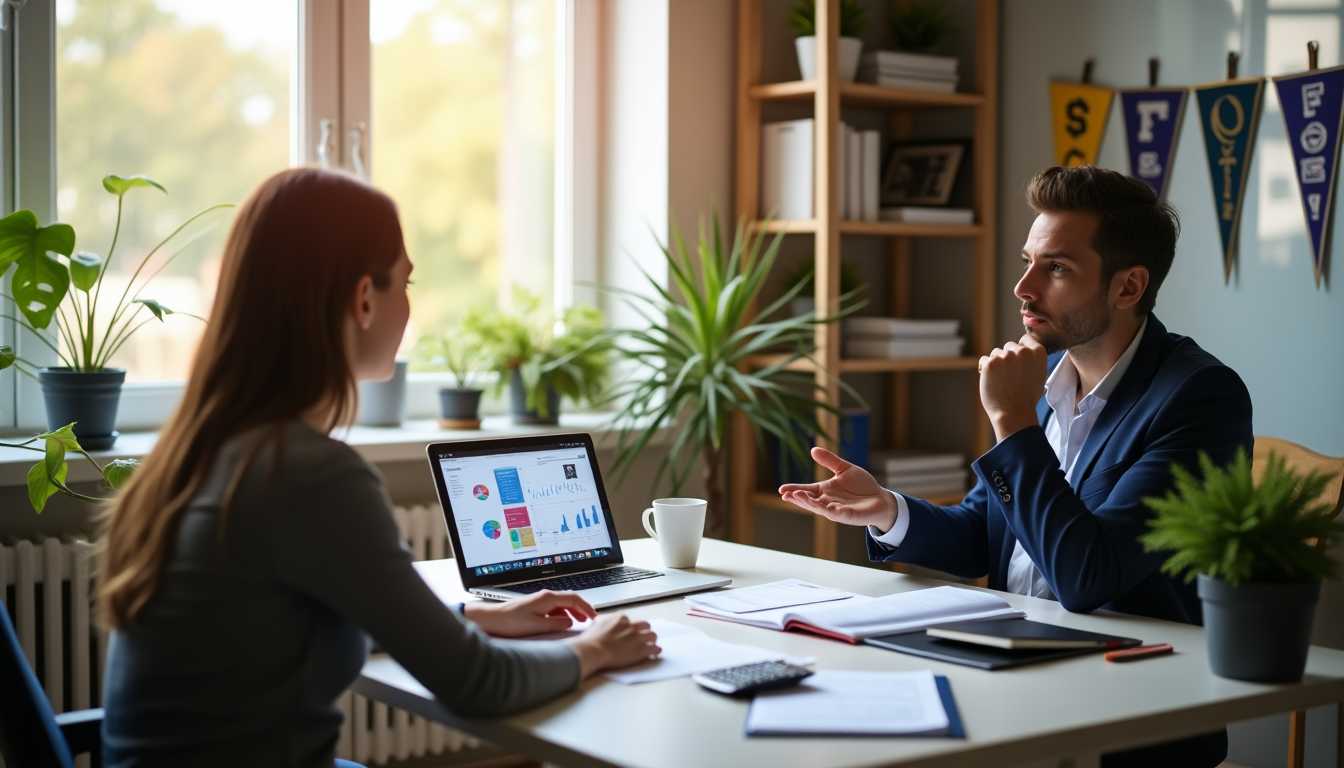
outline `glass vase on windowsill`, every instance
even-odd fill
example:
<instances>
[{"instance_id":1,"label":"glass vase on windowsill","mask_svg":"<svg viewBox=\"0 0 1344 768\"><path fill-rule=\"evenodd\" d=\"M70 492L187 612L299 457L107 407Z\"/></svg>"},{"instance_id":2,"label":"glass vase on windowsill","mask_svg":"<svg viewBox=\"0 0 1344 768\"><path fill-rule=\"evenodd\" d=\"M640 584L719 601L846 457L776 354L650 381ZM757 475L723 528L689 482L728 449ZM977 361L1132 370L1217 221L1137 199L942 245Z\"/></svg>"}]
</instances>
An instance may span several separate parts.
<instances>
[{"instance_id":1,"label":"glass vase on windowsill","mask_svg":"<svg viewBox=\"0 0 1344 768\"><path fill-rule=\"evenodd\" d=\"M0 219L0 279L12 269L11 293L3 296L8 302L0 317L16 322L50 350L61 365L43 366L17 356L12 348L0 345L0 369L11 367L41 383L48 427L52 434L68 425L84 450L110 449L117 439L116 414L126 370L109 365L116 353L146 323L182 313L204 322L203 317L175 311L142 293L155 275L177 255L168 255L147 271L152 259L174 240L194 238L219 222L218 213L233 206L226 204L211 205L188 218L142 257L114 304L100 304L104 278L115 253L126 193L138 188L153 188L166 193L161 184L147 177L107 175L102 180L103 189L117 199L116 225L105 257L90 251L76 251L76 232L69 224L53 223L42 227L32 210L20 210ZM56 340L42 332L54 325Z\"/></svg>"}]
</instances>

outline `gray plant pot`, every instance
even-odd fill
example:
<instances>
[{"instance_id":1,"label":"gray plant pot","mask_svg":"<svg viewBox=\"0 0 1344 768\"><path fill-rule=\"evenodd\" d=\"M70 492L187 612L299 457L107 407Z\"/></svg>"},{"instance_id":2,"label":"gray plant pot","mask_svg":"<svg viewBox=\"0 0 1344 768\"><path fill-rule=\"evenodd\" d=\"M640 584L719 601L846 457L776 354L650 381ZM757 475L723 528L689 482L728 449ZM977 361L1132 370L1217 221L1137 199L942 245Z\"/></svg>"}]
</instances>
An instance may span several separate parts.
<instances>
[{"instance_id":1,"label":"gray plant pot","mask_svg":"<svg viewBox=\"0 0 1344 768\"><path fill-rule=\"evenodd\" d=\"M120 396L125 377L125 369L105 369L95 372L78 372L65 367L52 367L39 370L39 381L43 392L48 428L53 430L75 421L74 433L86 450L106 450L114 445L119 434L115 427Z\"/></svg>"},{"instance_id":2,"label":"gray plant pot","mask_svg":"<svg viewBox=\"0 0 1344 768\"><path fill-rule=\"evenodd\" d=\"M1198 594L1203 604L1203 618L1210 664L1213 672L1221 677L1258 682L1294 682L1300 680L1304 671L1310 639L1314 611L1320 592L1320 583L1254 583L1232 586L1220 580L1198 575Z\"/></svg>"},{"instance_id":3,"label":"gray plant pot","mask_svg":"<svg viewBox=\"0 0 1344 768\"><path fill-rule=\"evenodd\" d=\"M358 425L392 427L399 426L403 420L405 405L407 362L399 359L395 364L393 375L389 379L381 381L361 381L358 386L358 395L359 399L356 420Z\"/></svg>"},{"instance_id":4,"label":"gray plant pot","mask_svg":"<svg viewBox=\"0 0 1344 768\"><path fill-rule=\"evenodd\" d=\"M450 388L446 387L439 390L440 412L439 426L446 429L479 429L481 424L479 409L483 390L475 388Z\"/></svg>"},{"instance_id":5,"label":"gray plant pot","mask_svg":"<svg viewBox=\"0 0 1344 768\"><path fill-rule=\"evenodd\" d=\"M560 410L560 397L558 393L553 387L547 386L546 390L547 408L547 414L544 418L535 410L528 409L526 403L526 392L520 372L515 369L512 374L509 387L510 393L512 419L515 424L524 425L558 425Z\"/></svg>"}]
</instances>

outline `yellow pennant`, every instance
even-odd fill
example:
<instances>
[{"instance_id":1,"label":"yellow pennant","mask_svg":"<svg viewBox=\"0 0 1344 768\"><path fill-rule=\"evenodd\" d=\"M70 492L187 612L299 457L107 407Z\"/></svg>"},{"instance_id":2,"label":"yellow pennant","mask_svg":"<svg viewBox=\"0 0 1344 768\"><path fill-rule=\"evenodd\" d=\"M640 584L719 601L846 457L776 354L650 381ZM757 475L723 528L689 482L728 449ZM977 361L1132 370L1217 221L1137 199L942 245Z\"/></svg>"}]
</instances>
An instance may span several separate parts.
<instances>
[{"instance_id":1,"label":"yellow pennant","mask_svg":"<svg viewBox=\"0 0 1344 768\"><path fill-rule=\"evenodd\" d=\"M1051 116L1053 127L1055 153L1054 159L1057 164L1067 166L1095 164L1105 130L1113 95L1112 89L1090 84L1058 81L1050 83Z\"/></svg>"}]
</instances>

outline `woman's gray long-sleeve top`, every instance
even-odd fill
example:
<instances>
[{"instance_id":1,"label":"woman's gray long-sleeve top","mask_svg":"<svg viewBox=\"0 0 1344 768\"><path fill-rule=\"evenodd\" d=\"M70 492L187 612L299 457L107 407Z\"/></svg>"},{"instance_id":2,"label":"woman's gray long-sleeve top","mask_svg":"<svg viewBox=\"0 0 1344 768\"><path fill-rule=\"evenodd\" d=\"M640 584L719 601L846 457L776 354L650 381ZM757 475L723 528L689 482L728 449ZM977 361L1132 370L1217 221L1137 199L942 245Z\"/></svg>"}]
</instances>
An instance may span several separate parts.
<instances>
[{"instance_id":1,"label":"woman's gray long-sleeve top","mask_svg":"<svg viewBox=\"0 0 1344 768\"><path fill-rule=\"evenodd\" d=\"M226 536L219 536L220 499L240 463L247 435L229 442L221 453L206 484L183 514L156 592L135 622L112 632L104 681L104 748L109 767L222 765L331 766L342 717L333 702L356 678L367 653L366 632L451 709L462 714L496 714L527 708L577 687L579 660L566 644L493 640L440 601L417 574L392 518L389 501L378 473L348 446L295 421L282 427L279 447L265 448L242 476L226 516Z\"/></svg>"}]
</instances>

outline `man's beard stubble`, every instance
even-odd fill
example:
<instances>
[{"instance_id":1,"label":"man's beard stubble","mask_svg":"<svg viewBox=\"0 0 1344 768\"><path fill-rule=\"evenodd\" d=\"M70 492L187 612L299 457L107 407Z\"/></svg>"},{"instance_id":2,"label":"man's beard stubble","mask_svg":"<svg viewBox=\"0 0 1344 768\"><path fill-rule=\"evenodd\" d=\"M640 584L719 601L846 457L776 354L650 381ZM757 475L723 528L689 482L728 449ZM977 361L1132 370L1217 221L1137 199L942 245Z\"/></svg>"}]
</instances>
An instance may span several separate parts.
<instances>
[{"instance_id":1,"label":"man's beard stubble","mask_svg":"<svg viewBox=\"0 0 1344 768\"><path fill-rule=\"evenodd\" d=\"M1088 343L1105 333L1109 328L1111 319L1104 295L1099 293L1096 300L1071 313L1060 315L1042 315L1031 302L1024 302L1023 310L1035 314L1044 316L1050 323L1050 328L1044 331L1027 331L1043 345L1049 353L1070 349Z\"/></svg>"}]
</instances>

